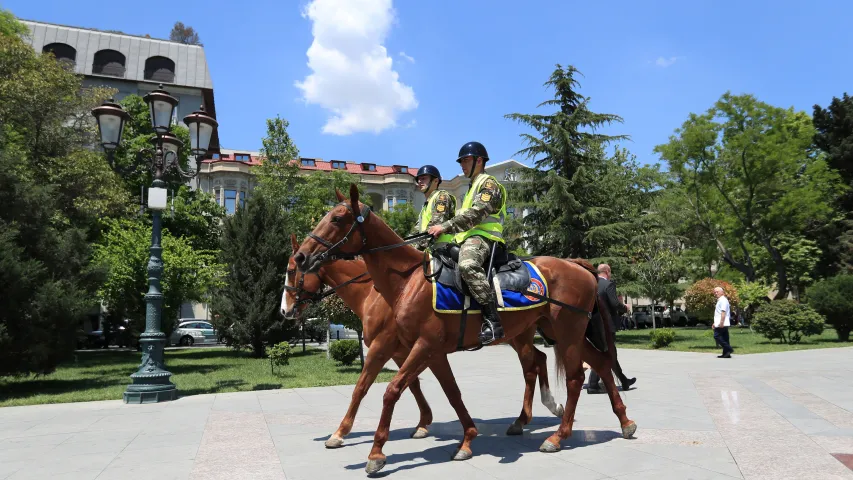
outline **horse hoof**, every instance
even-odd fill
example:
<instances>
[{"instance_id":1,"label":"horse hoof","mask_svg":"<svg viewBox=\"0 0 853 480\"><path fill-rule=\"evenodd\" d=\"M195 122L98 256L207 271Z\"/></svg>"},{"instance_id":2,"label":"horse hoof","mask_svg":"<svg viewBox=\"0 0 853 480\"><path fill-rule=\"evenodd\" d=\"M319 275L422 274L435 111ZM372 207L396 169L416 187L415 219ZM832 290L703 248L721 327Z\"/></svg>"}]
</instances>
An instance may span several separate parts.
<instances>
[{"instance_id":1,"label":"horse hoof","mask_svg":"<svg viewBox=\"0 0 853 480\"><path fill-rule=\"evenodd\" d=\"M561 448L559 444L556 445L549 441L545 440L540 447L539 451L546 453L552 453L559 452Z\"/></svg>"},{"instance_id":2,"label":"horse hoof","mask_svg":"<svg viewBox=\"0 0 853 480\"><path fill-rule=\"evenodd\" d=\"M514 423L510 425L510 426L506 432L506 435L511 436L515 436L524 434L523 433L523 426L518 422L514 422Z\"/></svg>"},{"instance_id":3,"label":"horse hoof","mask_svg":"<svg viewBox=\"0 0 853 480\"><path fill-rule=\"evenodd\" d=\"M564 414L565 411L563 405L558 405L554 414L556 417L560 417L561 418Z\"/></svg>"},{"instance_id":4,"label":"horse hoof","mask_svg":"<svg viewBox=\"0 0 853 480\"><path fill-rule=\"evenodd\" d=\"M455 461L464 461L470 459L472 456L472 452L460 449L459 449L453 457L454 462Z\"/></svg>"},{"instance_id":5,"label":"horse hoof","mask_svg":"<svg viewBox=\"0 0 853 480\"><path fill-rule=\"evenodd\" d=\"M631 421L629 425L622 427L622 435L624 439L628 439L632 438L637 429L637 426L635 422Z\"/></svg>"},{"instance_id":6,"label":"horse hoof","mask_svg":"<svg viewBox=\"0 0 853 480\"><path fill-rule=\"evenodd\" d=\"M368 460L365 470L368 475L374 474L379 472L386 464L386 459L380 459L376 460Z\"/></svg>"},{"instance_id":7,"label":"horse hoof","mask_svg":"<svg viewBox=\"0 0 853 480\"><path fill-rule=\"evenodd\" d=\"M427 428L419 427L412 433L411 438L416 439L422 439L427 437L428 436L428 432Z\"/></svg>"},{"instance_id":8,"label":"horse hoof","mask_svg":"<svg viewBox=\"0 0 853 480\"><path fill-rule=\"evenodd\" d=\"M325 443L325 447L329 449L333 449L340 448L344 442L343 438L333 435Z\"/></svg>"}]
</instances>

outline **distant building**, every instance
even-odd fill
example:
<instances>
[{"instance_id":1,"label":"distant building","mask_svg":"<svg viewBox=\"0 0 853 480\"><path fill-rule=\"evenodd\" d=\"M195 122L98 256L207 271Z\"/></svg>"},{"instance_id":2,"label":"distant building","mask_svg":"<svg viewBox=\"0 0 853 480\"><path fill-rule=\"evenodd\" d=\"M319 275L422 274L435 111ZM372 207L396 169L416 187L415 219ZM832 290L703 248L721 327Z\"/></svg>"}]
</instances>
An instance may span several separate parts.
<instances>
[{"instance_id":1,"label":"distant building","mask_svg":"<svg viewBox=\"0 0 853 480\"><path fill-rule=\"evenodd\" d=\"M316 171L325 172L341 170L358 176L376 210L386 210L397 205L411 203L417 212L420 208L416 200L416 194L421 195L415 188L414 177L417 168L404 165L394 165L388 166L367 162L359 163L341 160L325 160L318 158L300 158L298 161L301 174L309 174ZM252 168L261 164L262 158L257 151L223 149L202 163L199 176L199 186L201 190L212 194L218 204L225 207L228 214L233 214L236 209L244 205L257 183Z\"/></svg>"},{"instance_id":2,"label":"distant building","mask_svg":"<svg viewBox=\"0 0 853 480\"><path fill-rule=\"evenodd\" d=\"M83 87L103 86L118 90L114 100L120 100L131 94L142 96L156 89L161 82L165 89L180 102L177 108L176 122L180 122L183 118L203 105L207 113L215 118L216 114L213 86L203 47L164 40L26 20L21 20L30 30L30 34L23 38L38 52L52 52L60 62L65 64L76 73L84 76ZM215 132L210 144L210 152L217 152L219 147L219 135Z\"/></svg>"}]
</instances>

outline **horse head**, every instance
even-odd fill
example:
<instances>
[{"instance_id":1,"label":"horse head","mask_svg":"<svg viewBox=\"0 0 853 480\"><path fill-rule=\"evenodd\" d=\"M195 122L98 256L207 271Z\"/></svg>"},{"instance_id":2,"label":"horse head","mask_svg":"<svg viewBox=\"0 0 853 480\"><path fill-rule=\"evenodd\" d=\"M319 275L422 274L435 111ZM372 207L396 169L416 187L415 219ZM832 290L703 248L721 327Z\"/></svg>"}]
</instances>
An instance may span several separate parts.
<instances>
[{"instance_id":1,"label":"horse head","mask_svg":"<svg viewBox=\"0 0 853 480\"><path fill-rule=\"evenodd\" d=\"M295 254L300 247L296 240L295 235L291 233L292 253L288 260L287 270L281 304L281 312L285 319L292 320L298 319L304 309L322 288L323 284L318 275L311 275L303 273L297 269L296 261L294 260Z\"/></svg>"},{"instance_id":2,"label":"horse head","mask_svg":"<svg viewBox=\"0 0 853 480\"><path fill-rule=\"evenodd\" d=\"M336 195L339 203L332 208L321 220L307 238L293 257L296 267L304 273L316 272L325 261L333 259L335 255L356 255L366 245L364 226L370 213L370 208L359 201L359 193L355 184L351 184L349 198L347 198L336 188Z\"/></svg>"}]
</instances>

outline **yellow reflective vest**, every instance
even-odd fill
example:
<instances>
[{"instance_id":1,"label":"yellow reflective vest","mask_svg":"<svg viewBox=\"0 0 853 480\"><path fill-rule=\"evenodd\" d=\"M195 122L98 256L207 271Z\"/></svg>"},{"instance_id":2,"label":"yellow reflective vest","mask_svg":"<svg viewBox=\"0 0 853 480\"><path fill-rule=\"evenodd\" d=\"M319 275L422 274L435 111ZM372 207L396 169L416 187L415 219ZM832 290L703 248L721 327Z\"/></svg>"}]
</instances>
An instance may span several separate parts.
<instances>
[{"instance_id":1,"label":"yellow reflective vest","mask_svg":"<svg viewBox=\"0 0 853 480\"><path fill-rule=\"evenodd\" d=\"M420 213L418 225L421 233L427 231L430 220L431 222L435 203L439 196L439 193L443 193L449 196L452 200L452 204L455 205L456 201L452 194L444 190L435 190L430 196L426 204L422 209ZM442 233L436 240L436 244L447 243L453 242L454 236L449 233Z\"/></svg>"},{"instance_id":2,"label":"yellow reflective vest","mask_svg":"<svg viewBox=\"0 0 853 480\"><path fill-rule=\"evenodd\" d=\"M503 227L502 223L506 216L506 188L498 182L495 177L481 172L475 180L471 187L465 195L461 208L457 209L457 215L472 207L475 197L484 183L490 179L496 183L501 191L501 207L498 212L491 214L473 228L466 231L456 234L454 238L456 242L461 244L464 240L471 236L478 235L496 242L505 243L503 236Z\"/></svg>"}]
</instances>

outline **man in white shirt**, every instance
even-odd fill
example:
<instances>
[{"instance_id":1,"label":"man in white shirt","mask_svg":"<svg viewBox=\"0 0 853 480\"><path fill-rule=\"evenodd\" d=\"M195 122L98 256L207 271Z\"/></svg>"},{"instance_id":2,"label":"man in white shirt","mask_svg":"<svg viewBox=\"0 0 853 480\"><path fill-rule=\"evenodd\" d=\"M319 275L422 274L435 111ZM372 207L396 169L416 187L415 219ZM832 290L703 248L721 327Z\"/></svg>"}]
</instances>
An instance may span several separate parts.
<instances>
[{"instance_id":1,"label":"man in white shirt","mask_svg":"<svg viewBox=\"0 0 853 480\"><path fill-rule=\"evenodd\" d=\"M730 304L721 287L714 287L714 294L717 298L712 327L714 331L714 337L717 342L723 349L722 355L717 358L731 358L731 353L733 350L729 343L729 335L728 328L730 325L731 309Z\"/></svg>"}]
</instances>

